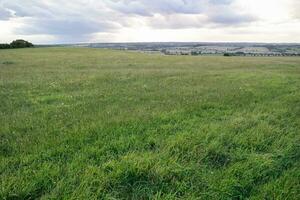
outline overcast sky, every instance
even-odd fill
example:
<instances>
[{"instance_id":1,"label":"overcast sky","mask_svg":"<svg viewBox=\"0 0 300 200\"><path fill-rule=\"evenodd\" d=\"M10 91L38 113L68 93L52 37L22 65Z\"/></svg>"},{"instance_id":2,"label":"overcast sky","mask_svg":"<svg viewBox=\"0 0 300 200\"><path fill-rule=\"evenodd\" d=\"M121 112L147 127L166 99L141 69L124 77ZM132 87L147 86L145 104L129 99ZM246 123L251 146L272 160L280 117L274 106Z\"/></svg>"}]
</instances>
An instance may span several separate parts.
<instances>
[{"instance_id":1,"label":"overcast sky","mask_svg":"<svg viewBox=\"0 0 300 200\"><path fill-rule=\"evenodd\" d=\"M14 39L21 38L29 40L35 43L62 43L97 42L164 42L168 41L223 42L300 42L300 0L73 0L69 1L65 0L0 0L0 43L9 42Z\"/></svg>"}]
</instances>

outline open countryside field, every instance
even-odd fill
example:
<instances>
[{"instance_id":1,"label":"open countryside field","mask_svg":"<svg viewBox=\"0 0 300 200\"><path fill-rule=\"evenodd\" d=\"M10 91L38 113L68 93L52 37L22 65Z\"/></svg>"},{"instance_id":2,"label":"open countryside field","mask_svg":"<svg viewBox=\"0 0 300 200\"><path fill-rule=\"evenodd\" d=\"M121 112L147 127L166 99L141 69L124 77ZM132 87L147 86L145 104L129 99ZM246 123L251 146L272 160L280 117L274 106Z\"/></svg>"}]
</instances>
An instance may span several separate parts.
<instances>
[{"instance_id":1,"label":"open countryside field","mask_svg":"<svg viewBox=\"0 0 300 200\"><path fill-rule=\"evenodd\" d=\"M176 199L300 199L300 57L270 57L173 56L153 55L123 51L105 50L82 48L32 48L34 49L0 50L0 199Z\"/></svg>"}]
</instances>

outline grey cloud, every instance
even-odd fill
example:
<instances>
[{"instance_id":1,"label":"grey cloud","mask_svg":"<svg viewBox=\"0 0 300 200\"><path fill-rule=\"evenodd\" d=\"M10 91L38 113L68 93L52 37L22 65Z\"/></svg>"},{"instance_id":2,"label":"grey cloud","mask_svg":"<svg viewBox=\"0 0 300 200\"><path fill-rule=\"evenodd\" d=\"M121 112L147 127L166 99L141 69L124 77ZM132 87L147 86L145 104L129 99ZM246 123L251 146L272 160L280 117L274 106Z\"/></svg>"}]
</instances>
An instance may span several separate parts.
<instances>
[{"instance_id":1,"label":"grey cloud","mask_svg":"<svg viewBox=\"0 0 300 200\"><path fill-rule=\"evenodd\" d=\"M201 14L207 16L208 20L207 19L206 23L229 24L235 25L236 24L250 22L256 19L255 18L246 14L242 14L235 10L231 9L231 5L235 0L172 0L174 1L166 0L151 0L153 1L145 0L116 0L114 1L109 1L109 5L114 9L122 13L129 14L138 15L148 17L157 14L165 16L164 22L159 25L166 24L165 28L166 27L170 28L174 27L178 28L174 22L169 20L168 15L172 16L174 14L183 14L190 15ZM187 21L187 25L181 24L183 28L192 24ZM168 21L174 25L168 25L165 21ZM159 24L159 22L151 23L152 24ZM196 23L196 28L200 25ZM203 23L203 20L198 22Z\"/></svg>"},{"instance_id":2,"label":"grey cloud","mask_svg":"<svg viewBox=\"0 0 300 200\"><path fill-rule=\"evenodd\" d=\"M257 19L253 17L248 15L230 14L226 15L222 14L221 15L217 15L213 16L209 19L212 19L210 20L218 24L229 25L244 24L242 23L252 22L256 20Z\"/></svg>"},{"instance_id":3,"label":"grey cloud","mask_svg":"<svg viewBox=\"0 0 300 200\"><path fill-rule=\"evenodd\" d=\"M0 6L0 20L7 20L12 17L12 15L10 11Z\"/></svg>"},{"instance_id":4,"label":"grey cloud","mask_svg":"<svg viewBox=\"0 0 300 200\"><path fill-rule=\"evenodd\" d=\"M66 34L67 35L82 35L91 33L100 32L108 28L110 25L106 23L98 23L90 21L80 20L64 20L42 19L28 19L29 22L20 30L17 31L18 34L43 34L62 35Z\"/></svg>"},{"instance_id":5,"label":"grey cloud","mask_svg":"<svg viewBox=\"0 0 300 200\"><path fill-rule=\"evenodd\" d=\"M226 6L230 6L235 0L170 0L150 0L152 1L146 0L106 0L107 4L114 9L124 13L129 14L143 15L147 16L159 13L160 14L195 14L206 13L210 7Z\"/></svg>"},{"instance_id":6,"label":"grey cloud","mask_svg":"<svg viewBox=\"0 0 300 200\"><path fill-rule=\"evenodd\" d=\"M241 24L255 20L251 16L239 13L238 11L231 9L231 4L236 0L140 0L104 0L100 1L94 0L74 0L70 1L60 0L32 0L28 1L20 0L2 0L0 6L0 19L7 20L12 17L23 19L23 26L15 30L16 34L31 35L41 34L46 35L51 35L64 40L69 37L76 38L85 38L95 33L114 31L122 27L129 27L134 26L131 21L143 21L145 25L155 28L164 29L172 29L197 28L214 24L225 25L223 26ZM8 10L13 12L7 12Z\"/></svg>"},{"instance_id":7,"label":"grey cloud","mask_svg":"<svg viewBox=\"0 0 300 200\"><path fill-rule=\"evenodd\" d=\"M86 20L78 19L65 20L59 19L60 20L46 19L35 19L29 18L25 20L29 22L24 24L20 29L15 29L15 33L19 35L52 35L56 37L57 41L62 42L73 42L84 41L88 40L89 36L92 34L100 32L108 32L116 28L115 24L108 22L98 22Z\"/></svg>"},{"instance_id":8,"label":"grey cloud","mask_svg":"<svg viewBox=\"0 0 300 200\"><path fill-rule=\"evenodd\" d=\"M16 28L14 33L20 35L51 35L56 37L60 41L80 41L89 37L89 35L99 32L108 32L117 28L121 26L108 17L106 20L107 13L98 14L102 7L94 7L95 4L87 6L79 1L75 0L70 3L60 0L58 0L54 3L50 1L51 3L36 0L28 1L22 1L16 0L14 1L5 1L4 4L7 8L13 10L15 18L22 18L23 25L17 29Z\"/></svg>"},{"instance_id":9,"label":"grey cloud","mask_svg":"<svg viewBox=\"0 0 300 200\"><path fill-rule=\"evenodd\" d=\"M224 5L229 4L233 2L232 0L210 0L209 2L213 4L222 5Z\"/></svg>"},{"instance_id":10,"label":"grey cloud","mask_svg":"<svg viewBox=\"0 0 300 200\"><path fill-rule=\"evenodd\" d=\"M115 1L108 1L108 3L112 8L117 10L120 12L128 14L133 14L147 16L157 14L157 13L162 14L172 14L176 13L185 14L196 14L204 11L205 6L210 2L207 0L171 0L173 1L167 0L151 0L153 1L145 0L117 0Z\"/></svg>"},{"instance_id":11,"label":"grey cloud","mask_svg":"<svg viewBox=\"0 0 300 200\"><path fill-rule=\"evenodd\" d=\"M13 11L15 17L28 17L39 16L50 17L50 13L47 7L40 1L32 0L34 1L27 1L13 0L7 1L9 0L3 0L3 6Z\"/></svg>"}]
</instances>

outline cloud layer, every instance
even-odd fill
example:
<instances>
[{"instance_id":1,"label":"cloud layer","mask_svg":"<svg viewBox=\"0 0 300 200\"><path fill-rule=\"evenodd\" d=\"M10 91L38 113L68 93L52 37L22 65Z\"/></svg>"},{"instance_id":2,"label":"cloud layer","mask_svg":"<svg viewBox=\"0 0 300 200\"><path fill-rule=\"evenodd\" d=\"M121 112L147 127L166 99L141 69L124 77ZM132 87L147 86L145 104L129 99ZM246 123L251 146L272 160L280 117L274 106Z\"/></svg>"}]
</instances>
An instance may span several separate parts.
<instances>
[{"instance_id":1,"label":"cloud layer","mask_svg":"<svg viewBox=\"0 0 300 200\"><path fill-rule=\"evenodd\" d=\"M249 5L245 4L246 0L143 0L74 0L70 1L60 0L33 0L29 1L19 0L2 0L0 3L0 24L5 24L7 29L10 28L11 36L18 36L36 38L44 37L45 42L83 42L100 40L99 36L104 36L105 40L112 38L119 40L126 39L126 35L131 32L157 32L161 30L175 31L179 30L194 29L194 34L201 29L206 30L239 29L246 27L250 27L263 22L259 15L251 10ZM299 3L295 0L287 0L292 4L290 12L294 19L299 19L299 14L295 10L295 4L299 9ZM255 0L259 9L259 2L268 0ZM5 34L0 32L0 39ZM160 38L154 38L158 41L163 40ZM116 37L117 34L123 34L122 36ZM274 0L275 3L283 0ZM127 36L131 40L131 36Z\"/></svg>"}]
</instances>

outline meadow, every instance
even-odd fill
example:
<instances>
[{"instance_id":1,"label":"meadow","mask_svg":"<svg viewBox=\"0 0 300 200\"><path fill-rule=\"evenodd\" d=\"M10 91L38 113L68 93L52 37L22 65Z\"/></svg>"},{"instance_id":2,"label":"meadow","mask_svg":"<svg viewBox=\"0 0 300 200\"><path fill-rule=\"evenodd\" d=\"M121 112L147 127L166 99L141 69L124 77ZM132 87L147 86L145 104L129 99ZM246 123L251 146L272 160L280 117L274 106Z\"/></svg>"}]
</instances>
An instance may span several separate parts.
<instances>
[{"instance_id":1,"label":"meadow","mask_svg":"<svg viewBox=\"0 0 300 200\"><path fill-rule=\"evenodd\" d=\"M295 199L300 199L300 57L234 57L212 56L165 56L123 51L80 48L34 48L4 50L0 50L0 199L169 199Z\"/></svg>"}]
</instances>

